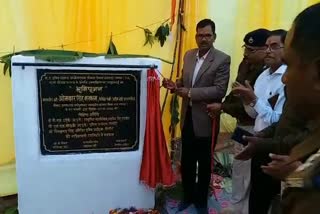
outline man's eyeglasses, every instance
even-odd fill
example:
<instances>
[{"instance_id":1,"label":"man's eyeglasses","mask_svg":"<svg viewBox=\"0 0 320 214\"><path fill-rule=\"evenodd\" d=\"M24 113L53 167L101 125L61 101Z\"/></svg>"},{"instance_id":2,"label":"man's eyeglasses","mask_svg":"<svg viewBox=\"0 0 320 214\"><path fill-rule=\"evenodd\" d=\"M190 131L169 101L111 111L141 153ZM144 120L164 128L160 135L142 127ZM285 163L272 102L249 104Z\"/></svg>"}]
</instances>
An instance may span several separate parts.
<instances>
[{"instance_id":1,"label":"man's eyeglasses","mask_svg":"<svg viewBox=\"0 0 320 214\"><path fill-rule=\"evenodd\" d=\"M284 48L284 46L281 46L281 45L277 43L272 43L274 44L271 44L267 46L267 45L263 47L259 48L255 48L249 47L245 45L242 46L242 47L244 50L244 52L249 53L254 53L258 51L268 51L266 50L274 51Z\"/></svg>"},{"instance_id":2,"label":"man's eyeglasses","mask_svg":"<svg viewBox=\"0 0 320 214\"><path fill-rule=\"evenodd\" d=\"M284 48L284 46L279 45L281 44L275 43L273 43L271 44L267 46L266 45L266 50L274 51Z\"/></svg>"},{"instance_id":3,"label":"man's eyeglasses","mask_svg":"<svg viewBox=\"0 0 320 214\"><path fill-rule=\"evenodd\" d=\"M204 39L209 39L214 35L210 34L196 34L196 37L200 39L206 38Z\"/></svg>"}]
</instances>

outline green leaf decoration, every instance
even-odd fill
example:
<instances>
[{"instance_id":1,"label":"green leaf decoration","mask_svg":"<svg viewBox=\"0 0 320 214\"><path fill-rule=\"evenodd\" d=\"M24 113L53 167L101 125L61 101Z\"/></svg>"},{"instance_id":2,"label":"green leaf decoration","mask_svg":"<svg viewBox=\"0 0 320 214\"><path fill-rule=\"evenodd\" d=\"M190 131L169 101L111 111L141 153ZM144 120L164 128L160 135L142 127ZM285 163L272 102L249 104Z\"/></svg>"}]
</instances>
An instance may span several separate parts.
<instances>
[{"instance_id":1,"label":"green leaf decoration","mask_svg":"<svg viewBox=\"0 0 320 214\"><path fill-rule=\"evenodd\" d=\"M78 60L87 55L92 56L97 56L97 54L87 53L83 53L75 51L55 50L32 50L28 51L24 51L18 54L20 54L24 56L34 56L35 58L36 59L51 62L70 62Z\"/></svg>"},{"instance_id":2,"label":"green leaf decoration","mask_svg":"<svg viewBox=\"0 0 320 214\"><path fill-rule=\"evenodd\" d=\"M75 61L79 59L81 59L81 57L77 56L72 56L56 55L38 55L36 56L35 57L35 58L41 60L51 62L66 62Z\"/></svg>"},{"instance_id":3,"label":"green leaf decoration","mask_svg":"<svg viewBox=\"0 0 320 214\"><path fill-rule=\"evenodd\" d=\"M5 55L1 57L0 58L0 62L4 64L3 69L3 75L4 75L8 74L6 73L9 72L9 76L11 77L11 57L15 54L7 54L9 55Z\"/></svg>"},{"instance_id":4,"label":"green leaf decoration","mask_svg":"<svg viewBox=\"0 0 320 214\"><path fill-rule=\"evenodd\" d=\"M166 24L165 27L165 33L168 37L170 33L170 28L169 24Z\"/></svg>"},{"instance_id":5,"label":"green leaf decoration","mask_svg":"<svg viewBox=\"0 0 320 214\"><path fill-rule=\"evenodd\" d=\"M151 48L154 43L154 37L152 33L149 29L145 28L143 28L145 36L145 42L143 46L147 46L145 45L150 44Z\"/></svg>"},{"instance_id":6,"label":"green leaf decoration","mask_svg":"<svg viewBox=\"0 0 320 214\"><path fill-rule=\"evenodd\" d=\"M4 63L3 72L5 76L7 72L9 69L9 76L11 76L11 69L10 62L8 63Z\"/></svg>"},{"instance_id":7,"label":"green leaf decoration","mask_svg":"<svg viewBox=\"0 0 320 214\"><path fill-rule=\"evenodd\" d=\"M5 214L18 214L19 213L17 207L12 207L7 209L6 209L4 213Z\"/></svg>"},{"instance_id":8,"label":"green leaf decoration","mask_svg":"<svg viewBox=\"0 0 320 214\"><path fill-rule=\"evenodd\" d=\"M110 38L109 47L107 53L108 54L114 55L118 55L118 53L115 45L112 40L112 35Z\"/></svg>"},{"instance_id":9,"label":"green leaf decoration","mask_svg":"<svg viewBox=\"0 0 320 214\"><path fill-rule=\"evenodd\" d=\"M169 126L169 131L172 132L175 128L179 122L180 121L179 116L179 102L178 97L175 93L172 97L170 104L171 121L170 128Z\"/></svg>"},{"instance_id":10,"label":"green leaf decoration","mask_svg":"<svg viewBox=\"0 0 320 214\"><path fill-rule=\"evenodd\" d=\"M155 37L159 42L161 47L163 47L164 44L167 38L168 35L169 37L170 29L170 28L168 24L164 25L162 24L157 30L155 36Z\"/></svg>"},{"instance_id":11,"label":"green leaf decoration","mask_svg":"<svg viewBox=\"0 0 320 214\"><path fill-rule=\"evenodd\" d=\"M54 62L71 62L75 61L84 57L92 57L105 56L105 58L151 58L158 59L164 62L169 64L173 64L173 62L160 58L147 55L125 54L119 55L115 55L116 52L114 51L113 54L100 53L100 54L95 53L81 52L76 51L56 50L50 50L39 49L35 50L28 50L14 53L6 55L0 56L0 63L3 63L3 75L6 75L8 72L10 77L11 77L11 57L15 55L32 56L40 60ZM116 50L115 46L114 45L115 50Z\"/></svg>"},{"instance_id":12,"label":"green leaf decoration","mask_svg":"<svg viewBox=\"0 0 320 214\"><path fill-rule=\"evenodd\" d=\"M77 52L78 57L82 58L83 57L83 53L81 52Z\"/></svg>"},{"instance_id":13,"label":"green leaf decoration","mask_svg":"<svg viewBox=\"0 0 320 214\"><path fill-rule=\"evenodd\" d=\"M45 61L54 62L71 62L80 59L84 56L88 57L92 57L99 56L98 54L92 53L86 53L73 51L57 50L48 50L39 49L35 50L30 50L18 52L6 55L0 57L0 62L4 64L3 69L3 74L6 75L8 71L11 78L11 57L15 55L32 56L33 56L37 59Z\"/></svg>"},{"instance_id":14,"label":"green leaf decoration","mask_svg":"<svg viewBox=\"0 0 320 214\"><path fill-rule=\"evenodd\" d=\"M22 55L28 55L35 56L35 58L41 60L51 62L70 62L78 60L82 58L83 57L81 53L80 55L79 52L72 51L54 50L40 50L38 51L28 52L26 53L22 53Z\"/></svg>"}]
</instances>

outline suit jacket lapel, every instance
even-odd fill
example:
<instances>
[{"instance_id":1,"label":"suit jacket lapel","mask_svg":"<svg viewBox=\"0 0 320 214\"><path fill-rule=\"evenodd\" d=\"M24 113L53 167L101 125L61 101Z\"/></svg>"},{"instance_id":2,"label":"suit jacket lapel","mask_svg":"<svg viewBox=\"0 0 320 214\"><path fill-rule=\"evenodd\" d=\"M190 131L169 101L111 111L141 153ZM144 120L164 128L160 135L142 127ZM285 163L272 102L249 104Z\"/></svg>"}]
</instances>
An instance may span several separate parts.
<instances>
[{"instance_id":1,"label":"suit jacket lapel","mask_svg":"<svg viewBox=\"0 0 320 214\"><path fill-rule=\"evenodd\" d=\"M192 56L190 60L190 62L189 66L190 70L188 78L189 78L188 80L189 86L186 87L192 87L192 81L195 68L197 59L196 54L197 56L197 51L195 51Z\"/></svg>"},{"instance_id":2,"label":"suit jacket lapel","mask_svg":"<svg viewBox=\"0 0 320 214\"><path fill-rule=\"evenodd\" d=\"M212 63L214 59L215 49L213 48L211 48L210 51L204 61L201 67L200 68L200 69L195 80L195 83L194 84L196 84L196 82L200 79L204 72L208 70L208 69ZM191 76L191 80L192 82L192 78Z\"/></svg>"}]
</instances>

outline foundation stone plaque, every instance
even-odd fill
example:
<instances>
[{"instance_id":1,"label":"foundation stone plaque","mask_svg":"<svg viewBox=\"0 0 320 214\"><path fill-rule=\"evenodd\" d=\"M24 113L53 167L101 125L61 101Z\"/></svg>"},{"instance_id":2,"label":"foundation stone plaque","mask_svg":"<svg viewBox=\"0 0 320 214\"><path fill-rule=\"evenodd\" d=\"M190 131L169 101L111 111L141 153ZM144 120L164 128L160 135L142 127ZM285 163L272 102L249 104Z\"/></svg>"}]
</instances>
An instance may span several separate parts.
<instances>
[{"instance_id":1,"label":"foundation stone plaque","mask_svg":"<svg viewBox=\"0 0 320 214\"><path fill-rule=\"evenodd\" d=\"M37 69L39 112L41 151L42 155L81 153L104 152L135 151L139 146L139 127L140 97L140 75L141 71L119 71L117 70L113 71L107 70L101 71Z\"/></svg>"}]
</instances>

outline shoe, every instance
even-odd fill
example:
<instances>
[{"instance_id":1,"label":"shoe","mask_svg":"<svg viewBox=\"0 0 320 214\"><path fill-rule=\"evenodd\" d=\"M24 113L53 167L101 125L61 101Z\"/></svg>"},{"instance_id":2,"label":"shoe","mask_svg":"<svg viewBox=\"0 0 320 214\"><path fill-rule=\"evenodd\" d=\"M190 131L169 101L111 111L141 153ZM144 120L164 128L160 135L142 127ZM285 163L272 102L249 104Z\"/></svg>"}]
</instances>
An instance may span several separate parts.
<instances>
[{"instance_id":1,"label":"shoe","mask_svg":"<svg viewBox=\"0 0 320 214\"><path fill-rule=\"evenodd\" d=\"M200 214L208 214L209 213L207 207L203 207L199 208L195 208L197 209L197 213Z\"/></svg>"},{"instance_id":2,"label":"shoe","mask_svg":"<svg viewBox=\"0 0 320 214\"><path fill-rule=\"evenodd\" d=\"M190 206L191 206L192 203L190 202L183 202L179 203L179 204L177 212L180 212L186 209Z\"/></svg>"}]
</instances>

